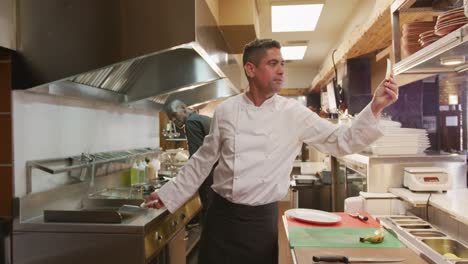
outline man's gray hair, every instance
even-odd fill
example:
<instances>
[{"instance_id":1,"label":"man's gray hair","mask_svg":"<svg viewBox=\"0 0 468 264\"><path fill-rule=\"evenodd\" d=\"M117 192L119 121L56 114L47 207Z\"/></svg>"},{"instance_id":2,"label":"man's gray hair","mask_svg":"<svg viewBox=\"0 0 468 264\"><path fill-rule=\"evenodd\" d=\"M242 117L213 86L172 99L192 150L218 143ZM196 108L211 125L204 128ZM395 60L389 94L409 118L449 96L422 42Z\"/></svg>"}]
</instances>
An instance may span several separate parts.
<instances>
[{"instance_id":1,"label":"man's gray hair","mask_svg":"<svg viewBox=\"0 0 468 264\"><path fill-rule=\"evenodd\" d=\"M166 102L163 109L166 114L173 114L177 112L177 108L181 106L183 107L187 107L185 103L180 100L176 99L169 102Z\"/></svg>"},{"instance_id":2,"label":"man's gray hair","mask_svg":"<svg viewBox=\"0 0 468 264\"><path fill-rule=\"evenodd\" d=\"M252 63L257 66L260 61L260 59L266 52L268 50L272 48L276 48L281 49L281 45L278 41L271 39L257 39L249 43L244 47L243 56L243 65L244 65L248 62Z\"/></svg>"}]
</instances>

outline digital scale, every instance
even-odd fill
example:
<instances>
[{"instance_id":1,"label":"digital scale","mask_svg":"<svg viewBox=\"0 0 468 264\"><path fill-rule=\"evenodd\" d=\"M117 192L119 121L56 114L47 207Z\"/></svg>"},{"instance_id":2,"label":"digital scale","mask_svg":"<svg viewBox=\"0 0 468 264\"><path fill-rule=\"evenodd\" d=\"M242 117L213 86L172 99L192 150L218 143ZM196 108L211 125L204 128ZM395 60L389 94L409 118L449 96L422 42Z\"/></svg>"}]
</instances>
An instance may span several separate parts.
<instances>
[{"instance_id":1,"label":"digital scale","mask_svg":"<svg viewBox=\"0 0 468 264\"><path fill-rule=\"evenodd\" d=\"M403 185L412 191L446 191L450 188L450 184L447 171L443 168L433 167L404 167L404 180Z\"/></svg>"}]
</instances>

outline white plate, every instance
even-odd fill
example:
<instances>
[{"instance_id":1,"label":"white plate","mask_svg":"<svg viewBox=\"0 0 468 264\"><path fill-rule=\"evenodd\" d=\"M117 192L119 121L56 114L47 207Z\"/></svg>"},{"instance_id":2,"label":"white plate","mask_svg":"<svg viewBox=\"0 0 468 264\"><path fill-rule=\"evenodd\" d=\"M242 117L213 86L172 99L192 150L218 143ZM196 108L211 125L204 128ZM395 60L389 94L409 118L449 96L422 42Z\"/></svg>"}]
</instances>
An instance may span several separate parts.
<instances>
[{"instance_id":1,"label":"white plate","mask_svg":"<svg viewBox=\"0 0 468 264\"><path fill-rule=\"evenodd\" d=\"M311 209L295 208L297 209L290 209L286 211L285 210L285 215L290 218L298 219L299 220L312 223L327 224L331 224L336 223L341 221L341 217L335 214L319 210Z\"/></svg>"}]
</instances>

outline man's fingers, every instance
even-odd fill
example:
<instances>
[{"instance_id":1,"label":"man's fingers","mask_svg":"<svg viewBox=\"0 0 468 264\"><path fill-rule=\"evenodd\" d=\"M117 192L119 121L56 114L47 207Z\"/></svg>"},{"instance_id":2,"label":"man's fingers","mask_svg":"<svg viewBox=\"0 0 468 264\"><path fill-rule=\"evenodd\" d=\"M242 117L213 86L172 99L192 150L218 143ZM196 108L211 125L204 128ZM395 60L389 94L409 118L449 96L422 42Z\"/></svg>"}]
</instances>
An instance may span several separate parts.
<instances>
[{"instance_id":1,"label":"man's fingers","mask_svg":"<svg viewBox=\"0 0 468 264\"><path fill-rule=\"evenodd\" d=\"M387 93L388 94L389 94L392 99L393 102L397 100L398 98L398 94L396 93L391 89L387 87L385 89Z\"/></svg>"},{"instance_id":2,"label":"man's fingers","mask_svg":"<svg viewBox=\"0 0 468 264\"><path fill-rule=\"evenodd\" d=\"M389 82L385 82L384 85L384 87L389 88L395 92L396 93L398 93L398 85L396 83L388 81Z\"/></svg>"},{"instance_id":3,"label":"man's fingers","mask_svg":"<svg viewBox=\"0 0 468 264\"><path fill-rule=\"evenodd\" d=\"M145 201L143 206L147 208L156 208L158 209L164 207L164 205L162 201L161 201L157 192L152 192L147 198Z\"/></svg>"},{"instance_id":4,"label":"man's fingers","mask_svg":"<svg viewBox=\"0 0 468 264\"><path fill-rule=\"evenodd\" d=\"M155 200L145 203L145 207L148 208L154 208L158 209L163 207L164 206L160 200Z\"/></svg>"}]
</instances>

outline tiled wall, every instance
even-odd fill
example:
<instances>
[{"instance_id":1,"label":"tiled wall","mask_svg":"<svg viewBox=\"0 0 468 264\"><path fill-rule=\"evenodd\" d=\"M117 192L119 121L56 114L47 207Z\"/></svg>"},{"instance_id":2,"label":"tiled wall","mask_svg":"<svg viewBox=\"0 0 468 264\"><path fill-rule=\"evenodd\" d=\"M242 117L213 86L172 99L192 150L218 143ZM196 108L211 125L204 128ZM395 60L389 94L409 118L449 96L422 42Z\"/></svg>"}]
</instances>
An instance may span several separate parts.
<instances>
[{"instance_id":1,"label":"tiled wall","mask_svg":"<svg viewBox=\"0 0 468 264\"><path fill-rule=\"evenodd\" d=\"M3 50L0 50L0 202L0 217L12 217L12 195L13 183L12 166L13 162L12 157L12 134L11 95L11 58L7 51Z\"/></svg>"},{"instance_id":2,"label":"tiled wall","mask_svg":"<svg viewBox=\"0 0 468 264\"><path fill-rule=\"evenodd\" d=\"M97 152L159 146L159 121L158 112L145 112L124 107L107 105L97 102L86 102L68 98L45 95L41 95L19 90L14 90L13 95L14 166L15 184L14 197L20 197L26 195L26 184L25 165L26 161L31 160L65 157L72 155L78 155L83 152ZM32 191L36 192L50 189L67 181L67 177L63 175L53 175L34 170L32 181Z\"/></svg>"}]
</instances>

